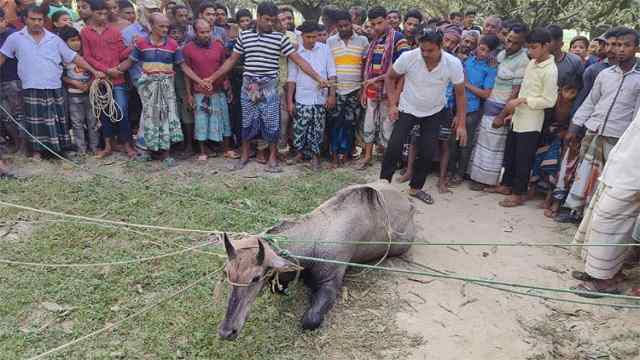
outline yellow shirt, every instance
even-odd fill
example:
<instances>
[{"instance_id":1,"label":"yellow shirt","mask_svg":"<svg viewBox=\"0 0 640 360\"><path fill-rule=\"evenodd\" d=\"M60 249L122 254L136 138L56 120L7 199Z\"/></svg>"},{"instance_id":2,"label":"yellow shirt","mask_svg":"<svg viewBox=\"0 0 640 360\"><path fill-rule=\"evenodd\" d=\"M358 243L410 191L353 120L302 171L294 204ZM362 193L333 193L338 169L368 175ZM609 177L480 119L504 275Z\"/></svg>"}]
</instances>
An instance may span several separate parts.
<instances>
[{"instance_id":1,"label":"yellow shirt","mask_svg":"<svg viewBox=\"0 0 640 360\"><path fill-rule=\"evenodd\" d=\"M541 131L544 123L544 110L553 107L556 102L558 94L558 88L557 84L558 78L557 66L556 68L554 57L550 56L548 59L540 63L536 63L535 60L531 60L526 68L523 81L519 93L519 98L526 98L527 103L517 107L512 118L513 131L521 133L524 132Z\"/></svg>"}]
</instances>

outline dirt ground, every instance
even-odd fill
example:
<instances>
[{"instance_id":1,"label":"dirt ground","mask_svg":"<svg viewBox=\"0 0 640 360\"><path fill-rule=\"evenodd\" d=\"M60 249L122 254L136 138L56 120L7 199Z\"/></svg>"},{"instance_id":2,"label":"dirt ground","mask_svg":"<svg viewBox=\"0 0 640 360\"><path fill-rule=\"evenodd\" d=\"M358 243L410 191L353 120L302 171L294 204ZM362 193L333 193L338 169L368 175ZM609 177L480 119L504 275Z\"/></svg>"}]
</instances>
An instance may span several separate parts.
<instances>
[{"instance_id":1,"label":"dirt ground","mask_svg":"<svg viewBox=\"0 0 640 360\"><path fill-rule=\"evenodd\" d=\"M640 359L640 317L637 310L570 304L514 294L452 280L399 275L397 279L397 290L406 306L397 306L396 324L411 335L422 337L422 344L415 349L409 359ZM465 183L451 194L437 195L434 177L430 175L427 188L434 195L435 205L417 204L416 222L420 228L418 240L434 242L513 242L570 243L576 229L574 225L560 225L544 217L535 200L520 208L504 209L498 206L499 196L469 191ZM520 283L562 288L568 288L577 284L570 276L571 270L582 269L582 263L572 253L570 248L548 247L414 246L405 258L439 271ZM224 163L220 158L205 167L183 163L169 173L179 176L224 174ZM249 178L268 175L252 162L239 176ZM44 169L30 164L15 171L21 176L39 175ZM367 171L366 177L374 181L380 168L376 166ZM409 266L405 261L394 259L386 262L387 266ZM637 269L628 274L636 285L640 281L640 273ZM152 174L166 171L154 162L149 169ZM300 168L287 167L284 176L300 173ZM568 299L586 300L572 295L550 294ZM122 159L117 156L112 164L117 168ZM111 167L112 163L103 163L101 167ZM398 189L406 190L406 185L398 185Z\"/></svg>"},{"instance_id":2,"label":"dirt ground","mask_svg":"<svg viewBox=\"0 0 640 360\"><path fill-rule=\"evenodd\" d=\"M423 337L425 344L416 349L410 359L609 359L640 359L638 347L640 320L637 310L628 310L546 301L452 280L435 280L426 284L402 277L399 291L415 310L399 312L396 319L400 327ZM469 191L466 186L460 186L451 194L434 194L435 204L430 206L418 205L417 223L421 228L419 238L432 242L548 242L570 242L576 228L572 225L560 225L544 217L535 200L520 208L504 209L498 206L499 196ZM570 276L571 270L582 269L582 263L568 248L548 247L528 247L413 246L407 258L441 271L513 282L561 288L568 288L577 284ZM430 178L429 190L434 190L435 178ZM637 284L640 273L631 274ZM570 295L564 298L586 300Z\"/></svg>"}]
</instances>

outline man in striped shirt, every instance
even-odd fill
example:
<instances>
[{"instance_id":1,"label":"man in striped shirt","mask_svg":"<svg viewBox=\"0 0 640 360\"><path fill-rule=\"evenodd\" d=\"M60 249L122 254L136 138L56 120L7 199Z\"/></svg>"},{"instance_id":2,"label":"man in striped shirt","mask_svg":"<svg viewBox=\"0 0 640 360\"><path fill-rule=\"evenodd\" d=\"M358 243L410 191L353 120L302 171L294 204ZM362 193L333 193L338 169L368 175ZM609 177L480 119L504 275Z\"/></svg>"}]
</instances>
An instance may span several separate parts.
<instances>
[{"instance_id":1,"label":"man in striped shirt","mask_svg":"<svg viewBox=\"0 0 640 360\"><path fill-rule=\"evenodd\" d=\"M351 17L347 11L340 11L335 14L338 33L327 39L327 44L333 55L336 66L337 82L337 97L336 106L329 116L329 121L332 163L338 166L342 165L352 151L354 136L354 129L361 116L362 107L359 100L363 77L362 71L369 43L366 37L354 33Z\"/></svg>"},{"instance_id":2,"label":"man in striped shirt","mask_svg":"<svg viewBox=\"0 0 640 360\"><path fill-rule=\"evenodd\" d=\"M231 55L218 71L205 81L214 82L229 72L240 58L244 56L243 84L241 92L242 114L242 152L241 159L233 166L232 170L242 169L249 162L249 141L255 138L260 134L269 145L270 152L266 172L281 172L277 157L277 146L280 135L280 97L277 90L280 54L286 56L304 72L319 83L319 87L327 87L328 83L295 51L291 43L283 33L273 31L274 24L277 20L278 8L274 3L267 1L259 4L257 10L257 20L255 29L241 32Z\"/></svg>"}]
</instances>

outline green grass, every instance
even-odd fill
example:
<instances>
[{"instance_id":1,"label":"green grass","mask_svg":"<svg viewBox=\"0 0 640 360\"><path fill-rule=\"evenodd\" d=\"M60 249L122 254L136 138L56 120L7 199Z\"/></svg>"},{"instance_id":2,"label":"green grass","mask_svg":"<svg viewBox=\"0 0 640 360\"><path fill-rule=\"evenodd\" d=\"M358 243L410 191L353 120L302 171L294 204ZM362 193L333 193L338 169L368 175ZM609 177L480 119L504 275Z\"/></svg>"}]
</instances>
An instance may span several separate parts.
<instances>
[{"instance_id":1,"label":"green grass","mask_svg":"<svg viewBox=\"0 0 640 360\"><path fill-rule=\"evenodd\" d=\"M266 291L258 298L239 341L223 342L216 336L216 328L224 313L226 294L220 304L213 303L211 294L216 281L208 281L167 302L136 319L49 357L54 359L302 359L353 358L403 358L404 351L421 342L399 331L394 324L394 314L399 305L392 289L393 283L386 275L370 274L347 283L349 290L319 331L309 333L301 331L300 320L306 301L305 290L299 285L289 297L273 296ZM137 223L197 229L256 232L274 224L279 219L297 216L310 211L342 187L364 180L346 171L274 178L247 179L218 174L189 173L182 176L149 174L142 169L126 166L120 170L133 182L156 185L150 189L60 170L19 181L0 181L0 198L4 201L72 214ZM72 340L132 314L220 267L223 260L203 253L191 252L140 264L84 269L40 268L0 265L0 359L28 358ZM86 263L116 261L163 254L202 242L206 237L145 230L143 234L106 227L70 222L43 222L55 217L0 206L0 258L25 261L56 263ZM42 302L56 303L71 309L55 312L44 309ZM161 189L173 189L201 200L170 194Z\"/></svg>"}]
</instances>

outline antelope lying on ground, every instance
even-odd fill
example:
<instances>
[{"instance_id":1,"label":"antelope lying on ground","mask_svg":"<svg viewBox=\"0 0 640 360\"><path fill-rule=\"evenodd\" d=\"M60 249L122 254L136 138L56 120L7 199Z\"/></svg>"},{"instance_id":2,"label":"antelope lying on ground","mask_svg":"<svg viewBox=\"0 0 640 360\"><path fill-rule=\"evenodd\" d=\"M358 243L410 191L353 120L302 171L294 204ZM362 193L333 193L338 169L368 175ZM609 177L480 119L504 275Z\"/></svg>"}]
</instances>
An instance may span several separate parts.
<instances>
[{"instance_id":1,"label":"antelope lying on ground","mask_svg":"<svg viewBox=\"0 0 640 360\"><path fill-rule=\"evenodd\" d=\"M266 234L304 242L280 243L290 254L295 255L361 263L379 260L388 256L399 256L409 249L411 245L355 244L351 242L411 242L415 237L414 208L407 196L385 183L352 186L342 190L315 210L297 221L286 221L268 230ZM251 306L262 288L277 274L280 284L285 286L294 279L298 270L307 287L312 290L311 305L304 314L302 324L304 329L316 329L321 325L327 312L331 309L343 283L346 267L342 265L302 260L298 263L294 260L279 256L270 243L259 235L247 237L237 241L230 241L225 233L224 242L228 258L225 269L231 288L226 315L219 327L219 336L232 341L237 338L246 320Z\"/></svg>"}]
</instances>

